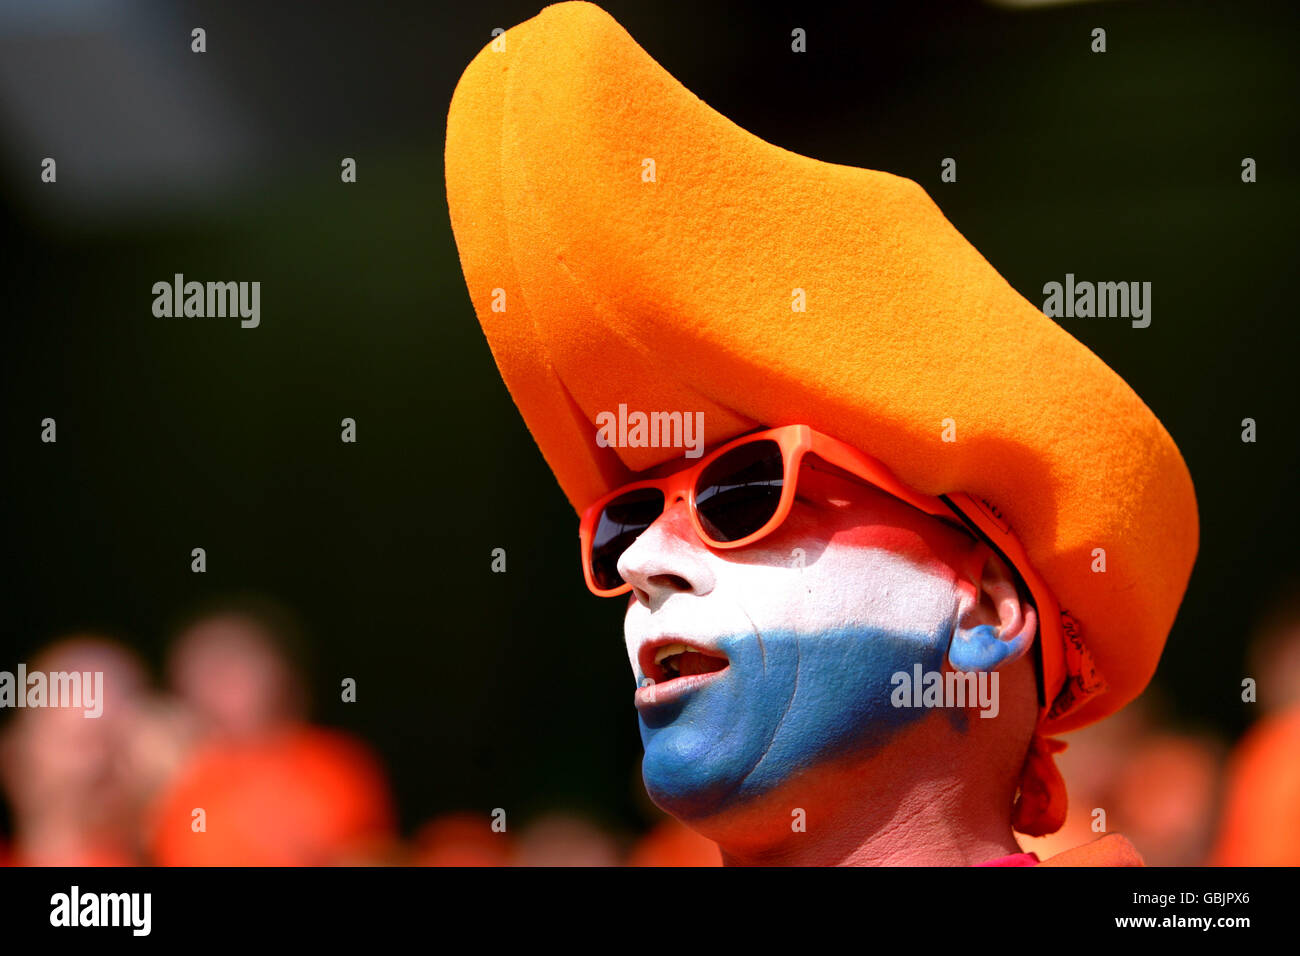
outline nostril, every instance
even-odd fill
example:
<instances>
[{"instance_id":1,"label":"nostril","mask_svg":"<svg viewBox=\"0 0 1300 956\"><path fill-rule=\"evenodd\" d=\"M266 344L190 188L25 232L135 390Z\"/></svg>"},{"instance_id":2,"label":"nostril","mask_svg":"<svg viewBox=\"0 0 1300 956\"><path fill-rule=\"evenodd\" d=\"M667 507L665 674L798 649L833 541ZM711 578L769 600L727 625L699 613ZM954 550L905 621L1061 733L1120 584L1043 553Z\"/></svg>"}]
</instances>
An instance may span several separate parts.
<instances>
[{"instance_id":1,"label":"nostril","mask_svg":"<svg viewBox=\"0 0 1300 956\"><path fill-rule=\"evenodd\" d=\"M648 580L650 584L663 589L681 592L693 590L690 584L685 578L678 575L672 574L659 574L650 576Z\"/></svg>"}]
</instances>

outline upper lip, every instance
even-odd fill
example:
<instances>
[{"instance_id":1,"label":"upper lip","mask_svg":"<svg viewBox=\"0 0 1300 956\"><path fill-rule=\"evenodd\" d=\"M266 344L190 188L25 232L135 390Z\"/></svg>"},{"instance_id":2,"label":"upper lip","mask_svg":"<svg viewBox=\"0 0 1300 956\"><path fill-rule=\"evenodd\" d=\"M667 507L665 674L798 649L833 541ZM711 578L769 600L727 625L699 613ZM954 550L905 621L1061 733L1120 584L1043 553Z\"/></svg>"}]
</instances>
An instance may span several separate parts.
<instances>
[{"instance_id":1,"label":"upper lip","mask_svg":"<svg viewBox=\"0 0 1300 956\"><path fill-rule=\"evenodd\" d=\"M660 649L675 645L683 645L689 650L727 661L729 667L729 660L724 652L718 649L702 642L674 635L668 635L647 640L642 643L638 653L638 662L643 675L652 679L658 684L672 678L662 664L654 660Z\"/></svg>"}]
</instances>

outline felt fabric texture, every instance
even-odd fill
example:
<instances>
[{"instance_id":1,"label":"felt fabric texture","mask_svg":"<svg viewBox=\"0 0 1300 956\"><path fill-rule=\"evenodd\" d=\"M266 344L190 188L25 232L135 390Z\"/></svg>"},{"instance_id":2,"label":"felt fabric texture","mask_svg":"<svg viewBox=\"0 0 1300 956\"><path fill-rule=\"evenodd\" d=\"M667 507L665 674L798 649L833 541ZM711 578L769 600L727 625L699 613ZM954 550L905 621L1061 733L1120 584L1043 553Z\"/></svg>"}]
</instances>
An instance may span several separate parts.
<instances>
[{"instance_id":1,"label":"felt fabric texture","mask_svg":"<svg viewBox=\"0 0 1300 956\"><path fill-rule=\"evenodd\" d=\"M774 146L735 125L682 86L597 5L571 1L548 7L485 47L467 67L450 102L445 157L448 206L469 294L505 383L566 495L577 511L638 472L683 454L681 448L598 446L595 417L616 410L703 412L707 447L758 427L804 423L874 455L910 486L930 494L967 492L996 506L1053 592L1064 621L1043 620L1044 660L1073 656L1085 677L1051 664L1042 736L1083 726L1123 706L1143 689L1153 672L1186 586L1197 548L1198 522L1191 477L1174 442L1152 412L1112 369L1015 291L949 222L919 184L887 173L821 162ZM1105 550L1105 572L1092 570L1098 548ZM956 442L942 440L946 419L955 426ZM792 311L798 289L807 311Z\"/></svg>"}]
</instances>

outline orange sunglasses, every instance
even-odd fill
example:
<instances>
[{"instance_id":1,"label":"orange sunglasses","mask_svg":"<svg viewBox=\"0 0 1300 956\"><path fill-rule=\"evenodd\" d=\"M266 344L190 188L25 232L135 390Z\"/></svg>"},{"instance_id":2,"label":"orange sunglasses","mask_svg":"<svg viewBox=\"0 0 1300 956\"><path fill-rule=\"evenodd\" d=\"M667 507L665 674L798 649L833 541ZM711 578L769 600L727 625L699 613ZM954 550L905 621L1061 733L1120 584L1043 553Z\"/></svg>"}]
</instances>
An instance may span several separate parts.
<instances>
[{"instance_id":1,"label":"orange sunglasses","mask_svg":"<svg viewBox=\"0 0 1300 956\"><path fill-rule=\"evenodd\" d=\"M897 480L880 462L846 444L803 425L789 425L752 433L723 445L692 466L663 477L629 483L609 493L585 509L580 526L582 561L587 585L596 596L615 597L632 590L617 569L618 561L639 535L679 500L686 500L694 531L706 545L722 550L748 546L770 534L785 521L794 503L799 469L809 453L821 461L807 463L812 469L832 473L839 471L878 488L928 514L947 520L969 532L967 519L944 499L918 493Z\"/></svg>"}]
</instances>

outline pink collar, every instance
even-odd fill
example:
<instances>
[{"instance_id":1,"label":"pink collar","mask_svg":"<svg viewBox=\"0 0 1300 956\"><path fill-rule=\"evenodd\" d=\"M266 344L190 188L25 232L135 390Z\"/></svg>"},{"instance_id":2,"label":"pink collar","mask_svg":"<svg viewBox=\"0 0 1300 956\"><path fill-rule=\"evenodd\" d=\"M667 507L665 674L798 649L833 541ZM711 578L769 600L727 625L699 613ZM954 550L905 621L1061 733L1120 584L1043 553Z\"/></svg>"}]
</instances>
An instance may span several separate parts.
<instances>
[{"instance_id":1,"label":"pink collar","mask_svg":"<svg viewBox=\"0 0 1300 956\"><path fill-rule=\"evenodd\" d=\"M1038 865L1040 861L1036 854L1032 852L1024 852L1000 857L977 864L975 866L991 867L996 866L1000 867L1009 866L1033 866Z\"/></svg>"}]
</instances>

